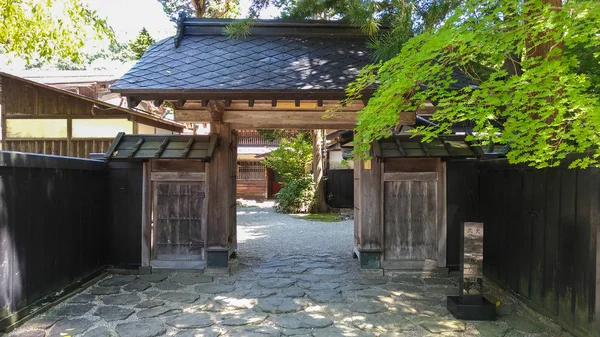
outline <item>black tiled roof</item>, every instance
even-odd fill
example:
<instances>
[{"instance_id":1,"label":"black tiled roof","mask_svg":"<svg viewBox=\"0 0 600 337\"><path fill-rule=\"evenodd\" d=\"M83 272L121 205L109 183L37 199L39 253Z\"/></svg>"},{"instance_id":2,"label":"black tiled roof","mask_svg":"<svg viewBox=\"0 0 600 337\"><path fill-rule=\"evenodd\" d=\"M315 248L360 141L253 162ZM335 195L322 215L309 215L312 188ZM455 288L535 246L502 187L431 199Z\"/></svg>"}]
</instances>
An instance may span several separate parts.
<instances>
[{"instance_id":1,"label":"black tiled roof","mask_svg":"<svg viewBox=\"0 0 600 337\"><path fill-rule=\"evenodd\" d=\"M368 38L357 29L343 23L332 21L299 21L265 20L254 23L247 38L230 38L224 34L224 29L234 20L218 19L184 19L179 23L178 35L163 40L150 47L139 61L124 76L111 86L111 90L129 96L136 96L143 99L182 98L194 94L218 96L224 92L267 93L334 93L342 98L347 85L355 79L360 69L373 61L367 45ZM452 88L459 88L473 83L464 73L456 70L454 76L457 81ZM158 97L153 94L163 94L170 97Z\"/></svg>"},{"instance_id":2,"label":"black tiled roof","mask_svg":"<svg viewBox=\"0 0 600 337\"><path fill-rule=\"evenodd\" d=\"M291 89L326 90L343 90L356 76L359 70L371 61L371 56L366 45L367 38L348 26L339 24L331 24L325 28L313 29L309 26L298 27L293 31L279 31L277 26L270 25L251 33L248 37L236 39L223 35L222 30L229 21L224 19L218 30L213 27L216 20L188 19L184 22L188 25L196 24L191 28L187 27L178 47L175 46L176 37L167 38L150 47L144 55L133 68L112 86L111 90L125 93L130 90L152 89L237 90L287 90ZM293 27L293 23L281 23L282 28ZM206 23L206 32L203 31L202 23Z\"/></svg>"}]
</instances>

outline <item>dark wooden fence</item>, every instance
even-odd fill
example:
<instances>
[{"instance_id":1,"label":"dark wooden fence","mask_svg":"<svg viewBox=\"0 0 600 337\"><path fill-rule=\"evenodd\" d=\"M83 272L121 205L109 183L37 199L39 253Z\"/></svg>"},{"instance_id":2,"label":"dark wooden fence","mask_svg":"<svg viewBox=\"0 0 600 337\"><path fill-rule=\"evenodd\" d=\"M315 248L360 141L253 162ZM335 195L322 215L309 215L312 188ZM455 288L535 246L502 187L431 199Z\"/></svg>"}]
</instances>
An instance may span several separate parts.
<instances>
[{"instance_id":1,"label":"dark wooden fence","mask_svg":"<svg viewBox=\"0 0 600 337\"><path fill-rule=\"evenodd\" d=\"M83 279L104 267L107 245L106 225L108 218L108 178L105 163L88 160L9 152L0 152L0 332L20 310L41 299Z\"/></svg>"},{"instance_id":2,"label":"dark wooden fence","mask_svg":"<svg viewBox=\"0 0 600 337\"><path fill-rule=\"evenodd\" d=\"M326 190L327 202L330 207L337 208L352 208L354 204L354 184L353 169L342 169L338 170L326 170Z\"/></svg>"},{"instance_id":3,"label":"dark wooden fence","mask_svg":"<svg viewBox=\"0 0 600 337\"><path fill-rule=\"evenodd\" d=\"M518 166L510 166L504 159L480 163L475 171L472 163L448 163L448 184L449 253L460 222L472 220L485 222L484 255L484 274L508 288L531 307L557 320L562 324L584 335L597 335L596 319L597 307L600 303L597 299L597 264L600 260L597 255L597 231L600 224L600 169L575 170L564 167L537 170ZM451 220L451 206L456 210ZM456 202L459 197L465 198L463 202Z\"/></svg>"},{"instance_id":4,"label":"dark wooden fence","mask_svg":"<svg viewBox=\"0 0 600 337\"><path fill-rule=\"evenodd\" d=\"M109 180L110 220L106 227L109 240L107 244L108 248L107 255L107 263L114 266L127 268L132 267L136 268L140 266L141 262L142 207L142 191L143 175L141 162L109 162Z\"/></svg>"}]
</instances>

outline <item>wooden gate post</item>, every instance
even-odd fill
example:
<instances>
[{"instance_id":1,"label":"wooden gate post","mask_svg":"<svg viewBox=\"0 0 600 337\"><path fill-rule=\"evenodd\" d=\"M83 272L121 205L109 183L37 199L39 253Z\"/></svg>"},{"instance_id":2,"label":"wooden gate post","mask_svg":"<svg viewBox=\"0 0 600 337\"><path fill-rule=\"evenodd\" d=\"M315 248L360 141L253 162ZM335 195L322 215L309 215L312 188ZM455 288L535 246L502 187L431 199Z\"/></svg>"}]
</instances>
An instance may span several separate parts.
<instances>
[{"instance_id":1,"label":"wooden gate post","mask_svg":"<svg viewBox=\"0 0 600 337\"><path fill-rule=\"evenodd\" d=\"M232 231L232 225L235 226L235 212L231 212L232 204L235 208L235 189L230 186L236 181L231 179L231 170L235 170L235 162L232 158L232 148L235 149L234 138L230 125L226 123L211 123L211 133L218 136L218 144L215 148L212 159L207 166L207 179L206 190L207 206L206 245L205 249L207 265L206 273L229 273L228 260L237 243L232 242L236 237L230 238L236 231Z\"/></svg>"},{"instance_id":2,"label":"wooden gate post","mask_svg":"<svg viewBox=\"0 0 600 337\"><path fill-rule=\"evenodd\" d=\"M355 220L355 253L359 259L361 269L381 269L381 256L383 239L381 209L381 164L375 159L371 160L359 161L355 161L355 174L358 179L355 179Z\"/></svg>"}]
</instances>

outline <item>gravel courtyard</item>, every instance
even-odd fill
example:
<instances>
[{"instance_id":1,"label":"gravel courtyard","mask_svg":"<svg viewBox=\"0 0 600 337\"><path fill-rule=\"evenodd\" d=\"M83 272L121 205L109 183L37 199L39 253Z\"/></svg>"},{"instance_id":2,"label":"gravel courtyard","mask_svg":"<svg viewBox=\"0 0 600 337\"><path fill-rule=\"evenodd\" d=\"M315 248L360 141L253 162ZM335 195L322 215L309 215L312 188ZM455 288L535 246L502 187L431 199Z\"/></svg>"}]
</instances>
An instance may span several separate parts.
<instances>
[{"instance_id":1,"label":"gravel courtyard","mask_svg":"<svg viewBox=\"0 0 600 337\"><path fill-rule=\"evenodd\" d=\"M75 336L149 337L156 336L244 336L248 337L285 336L487 336L491 337L546 336L567 336L558 326L527 317L515 303L503 298L497 312L501 316L496 322L462 322L449 317L445 307L445 296L459 292L453 278L422 278L416 275L400 274L388 276L360 273L357 260L352 258L353 222L313 222L276 213L265 203L261 207L238 207L238 260L232 263L232 276L216 278L200 274L109 275L94 285L30 321L7 336L14 337Z\"/></svg>"}]
</instances>

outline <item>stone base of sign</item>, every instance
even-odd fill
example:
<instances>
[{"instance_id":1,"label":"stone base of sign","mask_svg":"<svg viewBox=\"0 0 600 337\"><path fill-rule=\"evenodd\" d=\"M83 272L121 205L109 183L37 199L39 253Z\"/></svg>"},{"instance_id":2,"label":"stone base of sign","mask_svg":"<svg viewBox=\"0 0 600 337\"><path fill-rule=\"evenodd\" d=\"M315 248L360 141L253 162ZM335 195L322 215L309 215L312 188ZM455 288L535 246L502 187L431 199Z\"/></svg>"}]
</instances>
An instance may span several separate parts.
<instances>
[{"instance_id":1,"label":"stone base of sign","mask_svg":"<svg viewBox=\"0 0 600 337\"><path fill-rule=\"evenodd\" d=\"M469 320L488 321L495 320L496 314L495 309L495 305L483 297L481 304L464 304L459 296L447 296L447 309L455 318L463 320Z\"/></svg>"},{"instance_id":2,"label":"stone base of sign","mask_svg":"<svg viewBox=\"0 0 600 337\"><path fill-rule=\"evenodd\" d=\"M152 274L152 267L150 266L140 266L138 270L140 276L141 275L148 275Z\"/></svg>"}]
</instances>

